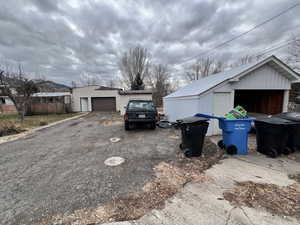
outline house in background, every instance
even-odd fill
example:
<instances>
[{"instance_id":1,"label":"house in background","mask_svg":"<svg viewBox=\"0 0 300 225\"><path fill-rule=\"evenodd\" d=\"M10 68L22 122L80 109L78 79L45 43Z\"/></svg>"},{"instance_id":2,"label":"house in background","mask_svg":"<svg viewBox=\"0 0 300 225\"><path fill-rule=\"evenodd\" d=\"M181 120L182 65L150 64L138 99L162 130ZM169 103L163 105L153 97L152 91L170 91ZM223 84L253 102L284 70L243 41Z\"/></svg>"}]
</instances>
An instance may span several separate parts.
<instances>
[{"instance_id":1,"label":"house in background","mask_svg":"<svg viewBox=\"0 0 300 225\"><path fill-rule=\"evenodd\" d=\"M5 96L0 96L0 114L16 114L17 112L16 107L15 107L13 102L11 101L9 97Z\"/></svg>"},{"instance_id":2,"label":"house in background","mask_svg":"<svg viewBox=\"0 0 300 225\"><path fill-rule=\"evenodd\" d=\"M42 92L38 93L32 94L30 106L29 107L27 113L32 115L45 114L61 114L68 113L72 111L71 104L71 93L69 92Z\"/></svg>"},{"instance_id":3,"label":"house in background","mask_svg":"<svg viewBox=\"0 0 300 225\"><path fill-rule=\"evenodd\" d=\"M118 88L111 88L102 86L94 85L89 86L73 88L72 91L72 108L74 112L82 112L99 111L116 112L120 112L122 116L125 112L124 108L127 104L129 100L134 99L152 100L152 91L143 90L131 91L124 91Z\"/></svg>"},{"instance_id":4,"label":"house in background","mask_svg":"<svg viewBox=\"0 0 300 225\"><path fill-rule=\"evenodd\" d=\"M277 114L288 110L289 95L289 91L293 82L299 82L299 75L275 56L272 56L257 62L245 65L213 75L197 80L186 86L163 98L164 104L164 112L170 121L174 121L185 117L192 116L197 113L204 113L219 116L223 116L235 106L240 105L244 107L248 112L264 114ZM207 135L216 135L222 133L218 126L218 122L212 119Z\"/></svg>"},{"instance_id":5,"label":"house in background","mask_svg":"<svg viewBox=\"0 0 300 225\"><path fill-rule=\"evenodd\" d=\"M69 92L42 92L38 93L32 94L31 101L27 110L27 115L53 114L61 114L68 113L72 111L71 104L71 93ZM2 96L1 98L0 96L0 114L17 114L17 112L16 108L10 98L6 96Z\"/></svg>"}]
</instances>

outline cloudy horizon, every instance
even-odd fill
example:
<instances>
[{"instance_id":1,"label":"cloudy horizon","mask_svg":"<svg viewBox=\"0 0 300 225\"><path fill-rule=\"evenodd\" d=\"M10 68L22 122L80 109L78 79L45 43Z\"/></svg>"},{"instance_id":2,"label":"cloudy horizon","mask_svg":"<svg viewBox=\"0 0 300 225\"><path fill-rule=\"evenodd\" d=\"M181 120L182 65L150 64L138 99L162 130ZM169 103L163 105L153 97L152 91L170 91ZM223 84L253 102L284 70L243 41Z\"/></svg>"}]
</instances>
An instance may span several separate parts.
<instances>
[{"instance_id":1,"label":"cloudy horizon","mask_svg":"<svg viewBox=\"0 0 300 225\"><path fill-rule=\"evenodd\" d=\"M159 0L155 1L111 0L102 1L92 0L81 1L77 0L62 1L56 0L11 0L1 4L0 13L0 63L2 67L13 66L20 63L26 73L36 77L41 76L53 81L69 85L74 81L80 80L81 75L95 77L106 82L113 79L118 79L118 63L122 54L131 48L137 46L146 47L151 54L152 62L157 63L167 64L175 77L180 75L182 67L181 62L199 54L203 54L219 44L236 36L297 3L295 0L253 1L249 0L241 1L234 0L168 1ZM298 37L300 33L300 7L298 6L288 12L250 33L209 54L210 56L228 60L234 60L244 55L252 55L288 40L293 36ZM284 56L289 46L270 53L279 56Z\"/></svg>"}]
</instances>

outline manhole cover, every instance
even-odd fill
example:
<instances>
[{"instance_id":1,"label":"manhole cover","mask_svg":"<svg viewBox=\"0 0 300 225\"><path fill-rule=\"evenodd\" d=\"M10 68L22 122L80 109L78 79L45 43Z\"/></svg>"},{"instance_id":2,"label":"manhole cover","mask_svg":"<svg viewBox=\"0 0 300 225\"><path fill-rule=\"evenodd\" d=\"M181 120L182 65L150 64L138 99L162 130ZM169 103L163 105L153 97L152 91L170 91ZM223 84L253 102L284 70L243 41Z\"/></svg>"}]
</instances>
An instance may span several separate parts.
<instances>
[{"instance_id":1,"label":"manhole cover","mask_svg":"<svg viewBox=\"0 0 300 225\"><path fill-rule=\"evenodd\" d=\"M119 142L121 139L116 137L112 137L114 138L110 138L110 141L113 143Z\"/></svg>"},{"instance_id":2,"label":"manhole cover","mask_svg":"<svg viewBox=\"0 0 300 225\"><path fill-rule=\"evenodd\" d=\"M111 157L109 158L104 161L105 165L110 166L117 166L121 164L125 161L125 159L120 157Z\"/></svg>"}]
</instances>

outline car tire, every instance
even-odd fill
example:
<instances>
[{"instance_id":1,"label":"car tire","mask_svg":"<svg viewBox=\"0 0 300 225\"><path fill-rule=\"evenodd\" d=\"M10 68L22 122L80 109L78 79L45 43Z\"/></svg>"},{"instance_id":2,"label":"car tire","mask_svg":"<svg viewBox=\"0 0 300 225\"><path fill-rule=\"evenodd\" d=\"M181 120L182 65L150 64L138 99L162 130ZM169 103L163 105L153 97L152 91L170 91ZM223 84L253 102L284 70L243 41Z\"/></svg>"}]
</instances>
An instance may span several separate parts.
<instances>
[{"instance_id":1,"label":"car tire","mask_svg":"<svg viewBox=\"0 0 300 225\"><path fill-rule=\"evenodd\" d=\"M151 124L151 129L154 130L156 129L156 123L155 122Z\"/></svg>"},{"instance_id":2,"label":"car tire","mask_svg":"<svg viewBox=\"0 0 300 225\"><path fill-rule=\"evenodd\" d=\"M129 131L130 130L130 126L129 122L125 121L124 127L126 131Z\"/></svg>"}]
</instances>

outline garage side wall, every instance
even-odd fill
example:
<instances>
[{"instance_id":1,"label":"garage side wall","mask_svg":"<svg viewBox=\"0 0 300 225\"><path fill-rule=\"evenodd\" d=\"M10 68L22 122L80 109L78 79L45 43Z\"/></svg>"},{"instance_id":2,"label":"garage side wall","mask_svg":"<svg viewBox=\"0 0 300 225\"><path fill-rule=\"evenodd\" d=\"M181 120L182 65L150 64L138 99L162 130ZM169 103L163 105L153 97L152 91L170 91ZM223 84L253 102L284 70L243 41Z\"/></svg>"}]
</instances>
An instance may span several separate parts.
<instances>
[{"instance_id":1,"label":"garage side wall","mask_svg":"<svg viewBox=\"0 0 300 225\"><path fill-rule=\"evenodd\" d=\"M185 97L177 98L165 98L163 99L164 103L164 113L168 118L169 121L173 122L177 120L178 119L183 119L181 118L192 116L198 113L212 114L212 100L213 96L212 93L208 93L208 94L200 96Z\"/></svg>"}]
</instances>

